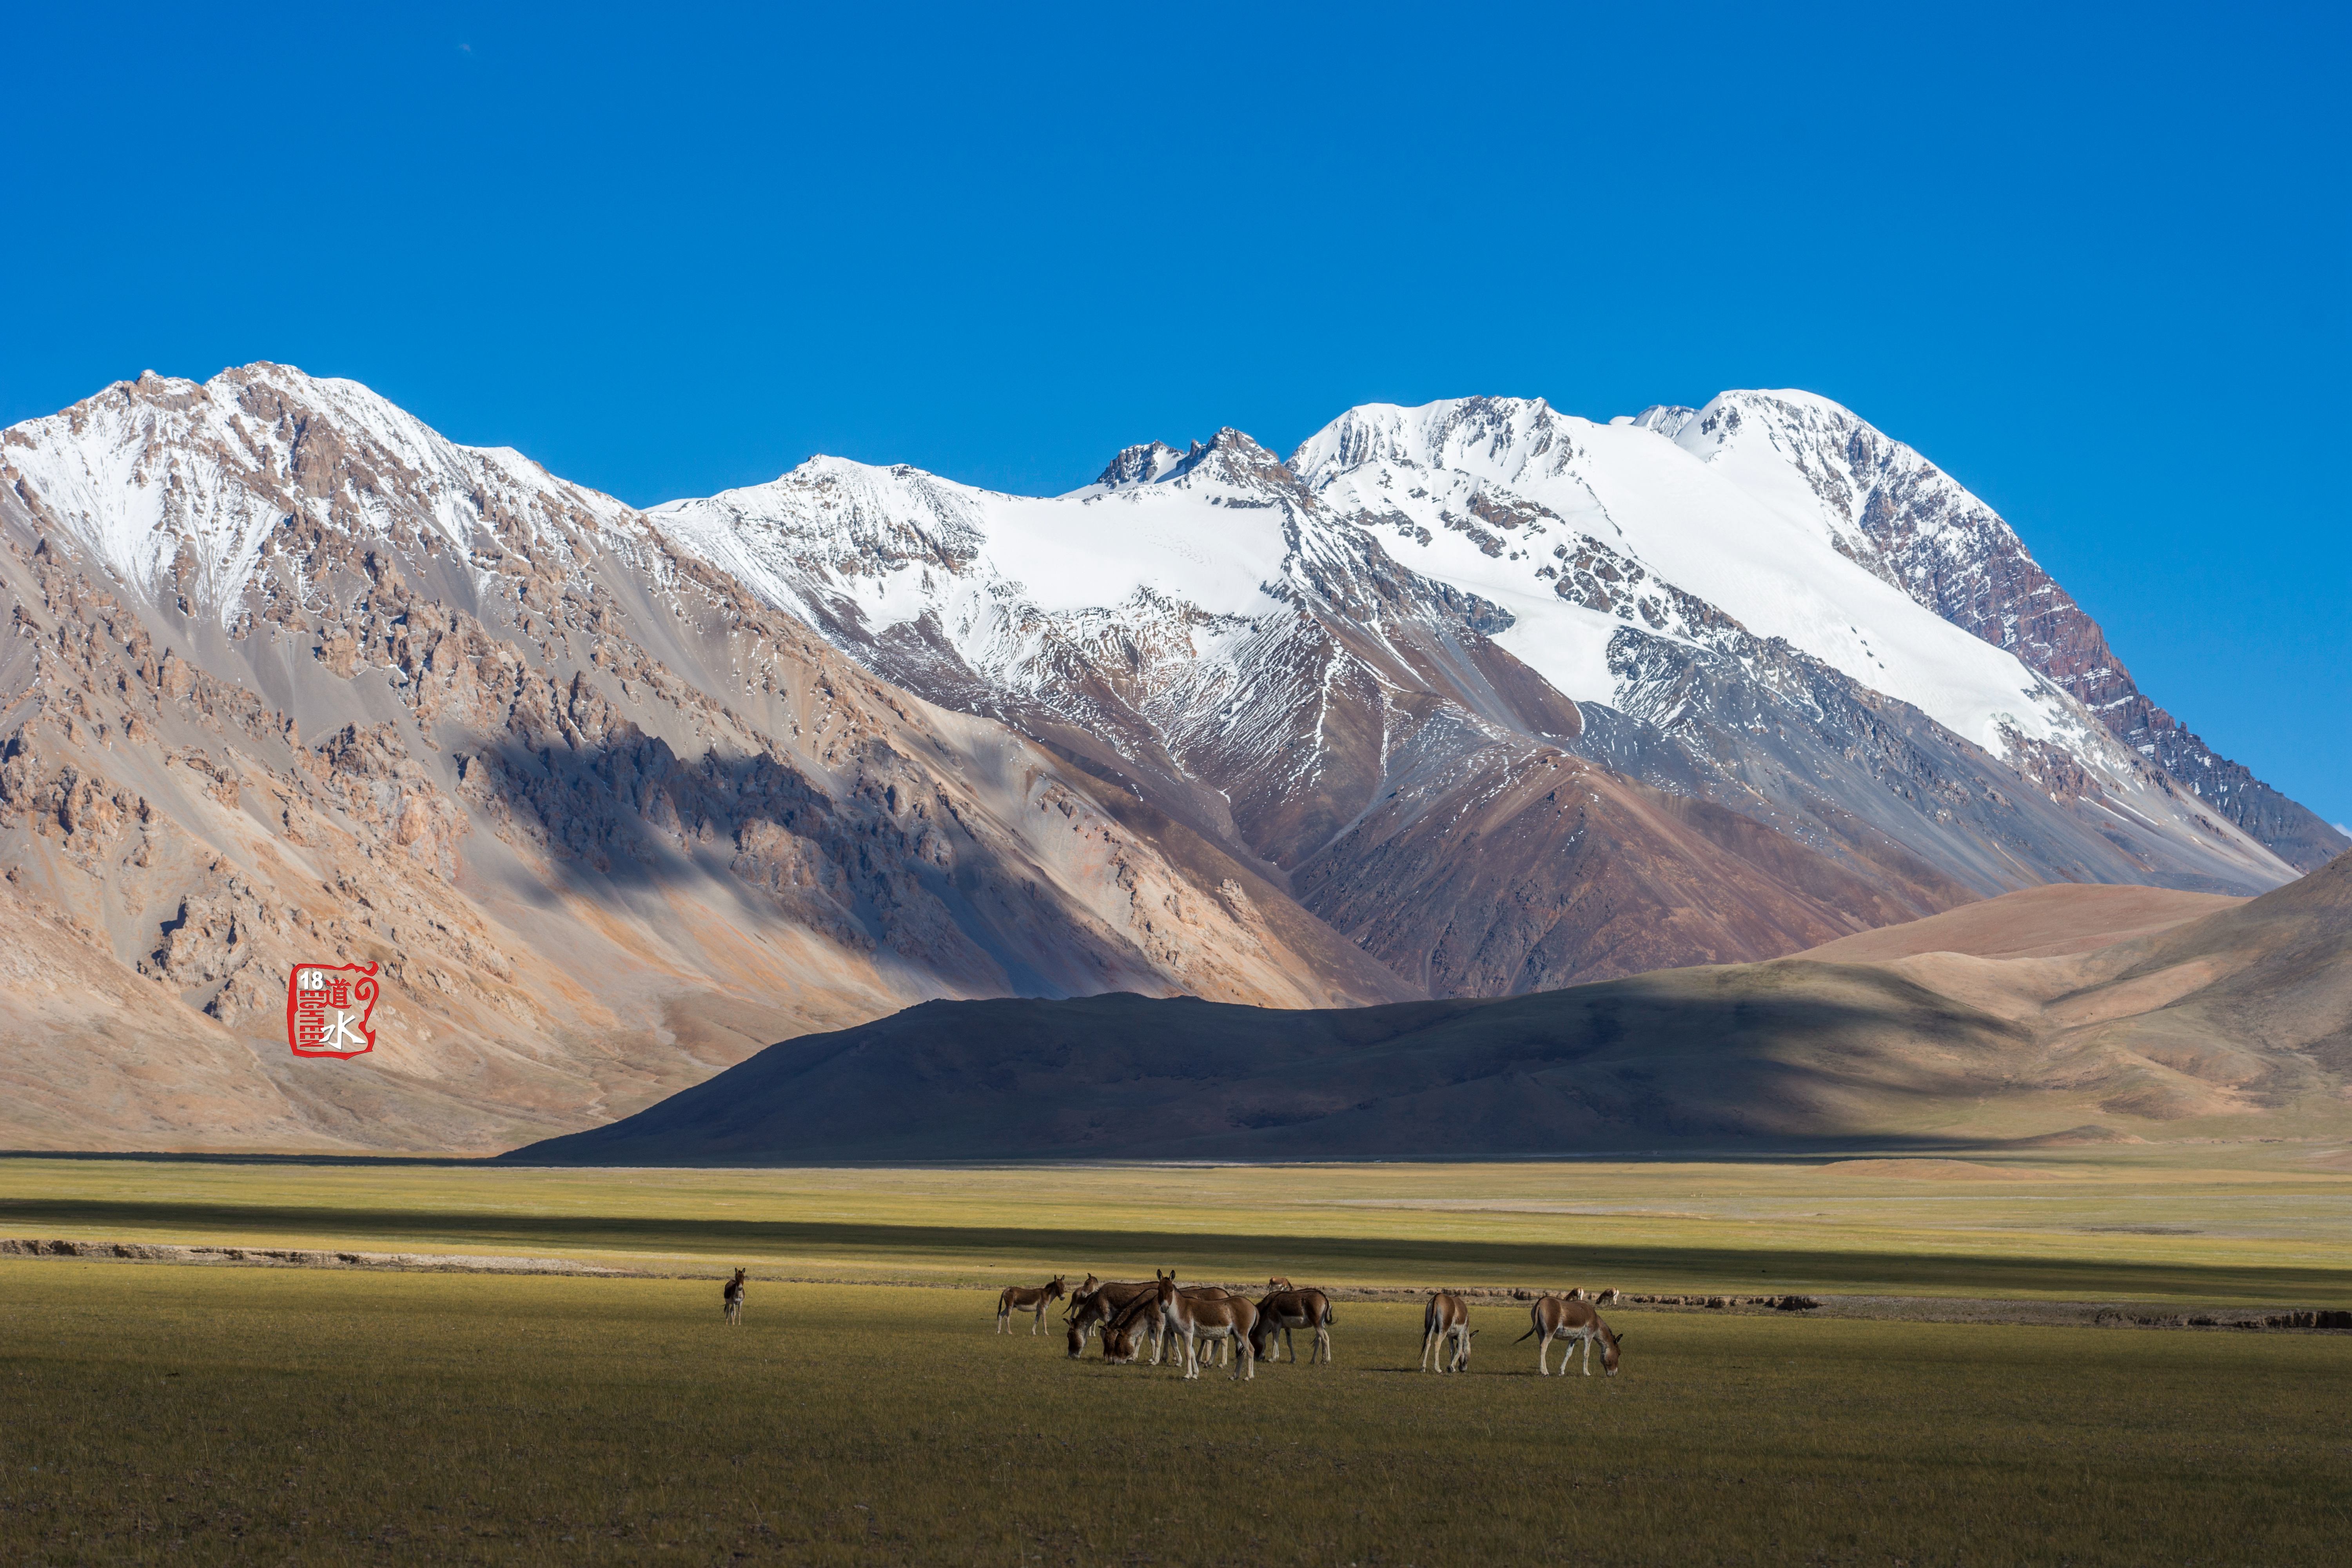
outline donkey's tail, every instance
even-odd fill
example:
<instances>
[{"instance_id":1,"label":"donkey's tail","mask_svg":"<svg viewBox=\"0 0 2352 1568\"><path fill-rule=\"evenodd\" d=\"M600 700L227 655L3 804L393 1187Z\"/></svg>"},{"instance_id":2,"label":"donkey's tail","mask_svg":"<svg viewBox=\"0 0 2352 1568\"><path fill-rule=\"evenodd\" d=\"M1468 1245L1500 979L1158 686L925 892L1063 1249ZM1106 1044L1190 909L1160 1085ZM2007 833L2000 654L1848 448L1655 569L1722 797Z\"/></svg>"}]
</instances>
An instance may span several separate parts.
<instances>
[{"instance_id":1,"label":"donkey's tail","mask_svg":"<svg viewBox=\"0 0 2352 1568\"><path fill-rule=\"evenodd\" d=\"M1332 1308L1327 1299L1321 1318L1321 1326L1328 1328L1335 1325L1335 1315Z\"/></svg>"},{"instance_id":2,"label":"donkey's tail","mask_svg":"<svg viewBox=\"0 0 2352 1568\"><path fill-rule=\"evenodd\" d=\"M1528 1338L1532 1337L1538 1331L1536 1327L1532 1326L1528 1331L1520 1336L1518 1340L1513 1342L1514 1345L1523 1342Z\"/></svg>"}]
</instances>

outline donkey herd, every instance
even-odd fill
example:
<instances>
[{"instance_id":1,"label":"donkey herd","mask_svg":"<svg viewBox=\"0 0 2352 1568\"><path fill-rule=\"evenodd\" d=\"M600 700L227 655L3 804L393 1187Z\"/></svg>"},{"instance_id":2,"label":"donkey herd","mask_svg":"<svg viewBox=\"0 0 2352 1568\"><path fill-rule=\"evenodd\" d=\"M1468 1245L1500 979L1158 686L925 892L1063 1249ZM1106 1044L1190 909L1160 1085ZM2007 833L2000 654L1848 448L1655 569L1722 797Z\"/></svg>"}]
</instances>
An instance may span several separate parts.
<instances>
[{"instance_id":1,"label":"donkey herd","mask_svg":"<svg viewBox=\"0 0 2352 1568\"><path fill-rule=\"evenodd\" d=\"M1156 1272L1153 1281L1100 1281L1090 1272L1074 1293L1061 1276L1037 1287L1008 1286L998 1298L996 1323L999 1333L1010 1333L1014 1312L1033 1314L1032 1335L1040 1334L1046 1307L1066 1296L1067 1354L1077 1360L1098 1331L1105 1363L1160 1364L1180 1341L1186 1378L1197 1378L1202 1361L1222 1355L1235 1379L1253 1378L1257 1361L1297 1360L1293 1331L1311 1332L1308 1363L1331 1363L1330 1331L1336 1320L1329 1298L1320 1289L1297 1288L1281 1276L1268 1279L1266 1294L1255 1301L1216 1286L1179 1286L1174 1271ZM1600 1342L1604 1373L1616 1374L1622 1339L1600 1316L1596 1306L1619 1300L1614 1288L1591 1295L1577 1288L1563 1297L1545 1294L1532 1305L1530 1329L1517 1342L1538 1339L1538 1372L1549 1376L1549 1349L1555 1341L1563 1342L1562 1374L1580 1342L1586 1375L1591 1375L1593 1344ZM1466 1371L1475 1334L1465 1300L1453 1292L1436 1291L1425 1305L1421 1366L1442 1373Z\"/></svg>"},{"instance_id":2,"label":"donkey herd","mask_svg":"<svg viewBox=\"0 0 2352 1568\"><path fill-rule=\"evenodd\" d=\"M1180 1340L1186 1379L1197 1379L1205 1350L1211 1364L1231 1364L1234 1379L1253 1378L1256 1361L1297 1360L1293 1331L1310 1331L1309 1364L1331 1363L1330 1331L1336 1320L1329 1298L1319 1289L1295 1288L1286 1277L1273 1277L1257 1302L1213 1285L1181 1287L1173 1271L1156 1272L1153 1281L1100 1281L1090 1271L1074 1294L1060 1275L1038 1287L1008 1286L999 1294L996 1331L1010 1334L1013 1313L1031 1312L1033 1336L1042 1332L1045 1309L1066 1296L1067 1356L1077 1360L1098 1330L1104 1362L1122 1365L1147 1359L1155 1367ZM1538 1373L1549 1376L1549 1347L1563 1341L1562 1376L1581 1343L1584 1375L1591 1376L1593 1344L1600 1343L1604 1374L1617 1373L1623 1338L1601 1319L1596 1307L1617 1302L1621 1292L1612 1288L1591 1294L1580 1289L1538 1298L1530 1310L1531 1328L1514 1343L1538 1339ZM1443 1373L1466 1372L1475 1334L1464 1297L1443 1290L1432 1292L1424 1310L1421 1369ZM722 1309L730 1327L742 1321L747 1272L739 1267L723 1289Z\"/></svg>"}]
</instances>

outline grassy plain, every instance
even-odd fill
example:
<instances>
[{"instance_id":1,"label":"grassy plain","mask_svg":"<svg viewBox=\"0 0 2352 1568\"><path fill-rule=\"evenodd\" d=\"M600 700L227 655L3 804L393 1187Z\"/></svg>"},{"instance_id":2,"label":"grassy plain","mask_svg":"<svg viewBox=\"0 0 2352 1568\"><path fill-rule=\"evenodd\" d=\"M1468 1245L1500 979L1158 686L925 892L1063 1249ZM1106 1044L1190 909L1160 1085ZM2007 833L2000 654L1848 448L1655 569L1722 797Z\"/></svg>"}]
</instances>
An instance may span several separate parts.
<instances>
[{"instance_id":1,"label":"grassy plain","mask_svg":"<svg viewBox=\"0 0 2352 1568\"><path fill-rule=\"evenodd\" d=\"M467 1165L0 1159L0 1236L577 1258L689 1278L592 1278L0 1259L0 1562L930 1563L2294 1563L2329 1561L2352 1531L2352 1336L2049 1328L1617 1310L1627 1365L1620 1379L1537 1379L1520 1309L1479 1302L1479 1349L1466 1378L1417 1373L1418 1306L1343 1300L1333 1369L1266 1366L1250 1384L1066 1360L1058 1339L992 1334L993 1288L1058 1270L1244 1279L1276 1270L1327 1285L1532 1284L2352 1306L2352 1161L2308 1145L2231 1145L1979 1155L1969 1161L560 1172ZM740 1261L757 1280L743 1329L721 1325L714 1276Z\"/></svg>"},{"instance_id":2,"label":"grassy plain","mask_svg":"<svg viewBox=\"0 0 2352 1568\"><path fill-rule=\"evenodd\" d=\"M1343 1303L1333 1368L1263 1367L1251 1384L1066 1361L1054 1338L997 1337L982 1291L843 1285L757 1287L744 1327L725 1329L709 1281L0 1261L0 1331L7 1413L0 1428L0 1559L12 1563L2285 1563L2335 1560L2352 1533L2352 1340L2343 1336L2069 1330L1623 1312L1625 1373L1538 1379L1518 1312L1486 1307L1471 1373L1448 1379L1417 1372L1418 1310L1409 1304Z\"/></svg>"},{"instance_id":3,"label":"grassy plain","mask_svg":"<svg viewBox=\"0 0 2352 1568\"><path fill-rule=\"evenodd\" d=\"M473 1164L324 1164L0 1158L0 1235L579 1257L660 1272L751 1264L757 1273L809 1279L982 1284L1062 1269L1136 1272L1169 1266L1213 1277L1252 1278L1275 1270L1330 1284L1615 1284L1626 1289L1803 1291L2352 1307L2352 1160L2337 1148L2284 1143L2125 1147L1977 1154L1965 1161L1796 1160L1257 1166L1089 1166L740 1170L549 1170Z\"/></svg>"}]
</instances>

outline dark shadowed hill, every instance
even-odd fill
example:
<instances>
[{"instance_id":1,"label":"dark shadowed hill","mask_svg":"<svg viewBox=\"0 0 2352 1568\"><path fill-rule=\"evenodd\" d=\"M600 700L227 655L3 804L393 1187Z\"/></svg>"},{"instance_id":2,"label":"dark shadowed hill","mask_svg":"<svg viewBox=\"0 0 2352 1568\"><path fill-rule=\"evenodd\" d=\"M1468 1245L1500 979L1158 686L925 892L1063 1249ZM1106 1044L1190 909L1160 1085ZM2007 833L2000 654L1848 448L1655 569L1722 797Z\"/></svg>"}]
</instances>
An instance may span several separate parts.
<instances>
[{"instance_id":1,"label":"dark shadowed hill","mask_svg":"<svg viewBox=\"0 0 2352 1568\"><path fill-rule=\"evenodd\" d=\"M709 1080L610 1126L536 1143L506 1157L530 1163L710 1164L1023 1158L1411 1159L1797 1142L1962 1142L2025 1137L2341 1136L2351 1119L2352 856L2275 892L2080 954L1998 959L1944 950L1844 964L1808 959L1667 971L1524 997L1299 1012L1118 994L1065 1001L931 1002L856 1028L781 1043ZM2013 894L2021 924L2041 918L2046 895ZM1973 917L1980 928L1998 918L1997 900Z\"/></svg>"},{"instance_id":2,"label":"dark shadowed hill","mask_svg":"<svg viewBox=\"0 0 2352 1568\"><path fill-rule=\"evenodd\" d=\"M531 1163L673 1163L1019 1157L1412 1158L1810 1134L1901 1115L1903 1100L1998 1089L2009 1028L1990 1016L1958 1016L1934 993L1870 970L1784 962L1761 977L1742 967L1675 971L1521 998L1302 1012L1118 994L1075 1000L929 1003L855 1029L782 1043L701 1085L611 1126L541 1142L509 1157ZM1851 1069L1890 1020L1931 1047L1928 1060L1883 1084Z\"/></svg>"}]
</instances>

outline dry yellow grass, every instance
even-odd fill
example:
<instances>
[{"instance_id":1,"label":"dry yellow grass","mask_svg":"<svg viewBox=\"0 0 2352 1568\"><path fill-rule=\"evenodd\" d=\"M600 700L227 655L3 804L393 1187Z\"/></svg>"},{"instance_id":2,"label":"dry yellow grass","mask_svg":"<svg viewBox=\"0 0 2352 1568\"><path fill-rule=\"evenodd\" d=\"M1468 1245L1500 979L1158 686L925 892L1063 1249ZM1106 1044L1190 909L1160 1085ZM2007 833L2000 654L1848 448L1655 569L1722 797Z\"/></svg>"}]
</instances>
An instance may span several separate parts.
<instances>
[{"instance_id":1,"label":"dry yellow grass","mask_svg":"<svg viewBox=\"0 0 2352 1568\"><path fill-rule=\"evenodd\" d=\"M1969 1153L1965 1162L1577 1163L1464 1165L953 1167L906 1170L551 1171L467 1165L323 1165L0 1159L0 1234L576 1256L664 1271L748 1264L798 1278L981 1283L1097 1261L1137 1271L1167 1265L1244 1279L1278 1271L1360 1284L1614 1284L1628 1289L1934 1294L2352 1307L2352 1277L2340 1241L2352 1231L2352 1173L2331 1146L2241 1144Z\"/></svg>"}]
</instances>

